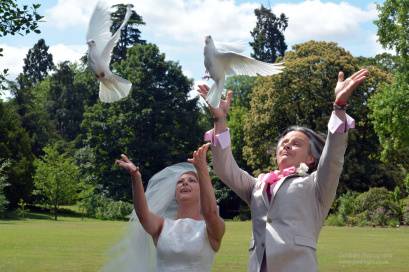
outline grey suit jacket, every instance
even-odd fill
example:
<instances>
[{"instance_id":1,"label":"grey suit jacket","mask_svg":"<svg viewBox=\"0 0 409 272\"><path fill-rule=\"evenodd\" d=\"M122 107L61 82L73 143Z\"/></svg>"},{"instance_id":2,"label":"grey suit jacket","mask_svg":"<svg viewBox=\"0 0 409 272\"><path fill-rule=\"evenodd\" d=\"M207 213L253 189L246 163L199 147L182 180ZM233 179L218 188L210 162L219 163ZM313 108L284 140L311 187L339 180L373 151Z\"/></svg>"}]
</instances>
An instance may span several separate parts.
<instances>
[{"instance_id":1,"label":"grey suit jacket","mask_svg":"<svg viewBox=\"0 0 409 272\"><path fill-rule=\"evenodd\" d=\"M250 259L247 271L254 272L264 271L275 272L317 271L316 246L321 227L335 197L339 179L342 170L347 141L347 133L341 134L333 134L328 132L327 139L316 171L306 176L291 175L278 181L274 188L271 203L268 199L264 183L239 168L232 155L230 146L223 149L218 145L212 147L214 171L226 185L230 187L236 194L250 206L251 210L253 237L250 247ZM264 253L266 257L266 264L262 267Z\"/></svg>"}]
</instances>

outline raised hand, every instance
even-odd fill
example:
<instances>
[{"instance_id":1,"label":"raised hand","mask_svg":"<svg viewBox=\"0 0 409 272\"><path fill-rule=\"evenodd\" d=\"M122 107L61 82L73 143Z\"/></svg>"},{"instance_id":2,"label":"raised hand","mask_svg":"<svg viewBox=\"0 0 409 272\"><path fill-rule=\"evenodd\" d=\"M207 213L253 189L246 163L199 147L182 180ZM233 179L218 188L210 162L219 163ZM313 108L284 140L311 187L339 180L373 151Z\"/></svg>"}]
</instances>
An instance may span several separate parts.
<instances>
[{"instance_id":1,"label":"raised hand","mask_svg":"<svg viewBox=\"0 0 409 272\"><path fill-rule=\"evenodd\" d=\"M344 79L344 74L341 70L338 75L338 81L335 90L336 100L335 98L335 103L339 105L343 105L347 104L349 98L359 85L361 85L366 78L369 74L368 70L364 69L361 69L345 80Z\"/></svg>"},{"instance_id":2,"label":"raised hand","mask_svg":"<svg viewBox=\"0 0 409 272\"><path fill-rule=\"evenodd\" d=\"M206 98L208 94L209 90L209 88L207 85L203 84L204 85L198 85L198 90L199 94L203 97L208 105L213 117L218 118L226 118L227 115L232 101L233 96L233 92L230 90L227 92L226 99L220 101L219 107L218 108L214 108L208 104Z\"/></svg>"},{"instance_id":3,"label":"raised hand","mask_svg":"<svg viewBox=\"0 0 409 272\"><path fill-rule=\"evenodd\" d=\"M116 164L121 168L125 170L132 176L134 176L138 178L139 179L141 179L141 175L139 169L139 167L135 166L133 163L126 155L122 154L121 155L121 159L115 161Z\"/></svg>"},{"instance_id":4,"label":"raised hand","mask_svg":"<svg viewBox=\"0 0 409 272\"><path fill-rule=\"evenodd\" d=\"M193 152L193 154L192 158L189 158L188 161L189 162L193 164L198 171L203 170L203 171L207 171L207 161L206 156L210 143L207 143L198 148L197 150Z\"/></svg>"}]
</instances>

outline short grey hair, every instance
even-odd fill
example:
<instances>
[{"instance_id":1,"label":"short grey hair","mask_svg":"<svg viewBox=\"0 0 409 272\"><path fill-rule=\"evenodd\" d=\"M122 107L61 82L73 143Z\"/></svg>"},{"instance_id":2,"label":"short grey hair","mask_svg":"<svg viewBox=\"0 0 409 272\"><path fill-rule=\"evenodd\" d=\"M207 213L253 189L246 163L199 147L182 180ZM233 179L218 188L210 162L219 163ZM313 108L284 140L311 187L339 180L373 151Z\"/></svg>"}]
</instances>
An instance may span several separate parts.
<instances>
[{"instance_id":1,"label":"short grey hair","mask_svg":"<svg viewBox=\"0 0 409 272\"><path fill-rule=\"evenodd\" d=\"M308 173L310 173L316 170L318 165L319 160L321 156L325 142L325 137L322 133L318 133L308 128L300 126L291 126L286 129L286 130L282 132L278 138L276 149L277 150L278 150L278 146L284 136L290 132L294 131L298 131L304 133L309 139L310 153L314 158L314 164L312 165L308 165L309 169Z\"/></svg>"}]
</instances>

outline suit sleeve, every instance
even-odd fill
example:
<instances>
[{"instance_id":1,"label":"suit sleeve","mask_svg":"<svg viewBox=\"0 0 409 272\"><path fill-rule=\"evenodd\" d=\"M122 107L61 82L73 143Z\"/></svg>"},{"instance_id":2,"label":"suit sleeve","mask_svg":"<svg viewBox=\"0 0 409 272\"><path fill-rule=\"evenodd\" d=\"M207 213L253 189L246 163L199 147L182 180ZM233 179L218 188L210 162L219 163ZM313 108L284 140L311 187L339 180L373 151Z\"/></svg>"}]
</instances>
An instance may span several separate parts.
<instances>
[{"instance_id":1,"label":"suit sleeve","mask_svg":"<svg viewBox=\"0 0 409 272\"><path fill-rule=\"evenodd\" d=\"M339 120L333 112L327 128L329 129L326 140L315 175L314 179L316 186L316 193L322 217L326 216L335 198L340 176L341 175L344 162L344 157L347 145L348 129L352 127L350 121L353 120L351 117L347 116L347 122L345 123ZM338 124L335 127L334 124Z\"/></svg>"},{"instance_id":2,"label":"suit sleeve","mask_svg":"<svg viewBox=\"0 0 409 272\"><path fill-rule=\"evenodd\" d=\"M231 149L230 140L228 140L227 145L225 141L220 141L220 139L216 140L218 136L222 139L230 139L228 135L215 135L217 136L213 136L214 141L211 147L213 158L213 167L216 174L222 181L224 183L229 187L244 201L248 204L250 204L252 191L255 184L257 180L248 173L240 168L239 167L234 159ZM230 133L227 131L223 133ZM211 130L210 133L214 133Z\"/></svg>"}]
</instances>

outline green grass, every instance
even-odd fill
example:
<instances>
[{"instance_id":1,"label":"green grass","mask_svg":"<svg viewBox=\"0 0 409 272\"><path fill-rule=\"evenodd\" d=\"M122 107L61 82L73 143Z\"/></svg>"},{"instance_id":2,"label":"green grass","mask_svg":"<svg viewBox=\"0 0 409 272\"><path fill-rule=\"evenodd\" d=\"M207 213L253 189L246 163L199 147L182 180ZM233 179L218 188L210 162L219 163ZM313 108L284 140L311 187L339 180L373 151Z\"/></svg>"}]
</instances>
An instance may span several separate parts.
<instances>
[{"instance_id":1,"label":"green grass","mask_svg":"<svg viewBox=\"0 0 409 272\"><path fill-rule=\"evenodd\" d=\"M62 217L56 222L41 214L31 214L30 219L22 220L0 220L0 271L10 272L31 271L60 271L65 272L97 271L105 261L108 250L121 236L126 227L127 222L91 220L74 217ZM318 258L320 271L408 271L409 263L409 228L403 227L397 229L387 228L360 228L338 227L324 227L320 237L318 248ZM227 222L225 235L220 252L216 256L213 271L246 271L248 256L248 245L251 232L251 222Z\"/></svg>"}]
</instances>

